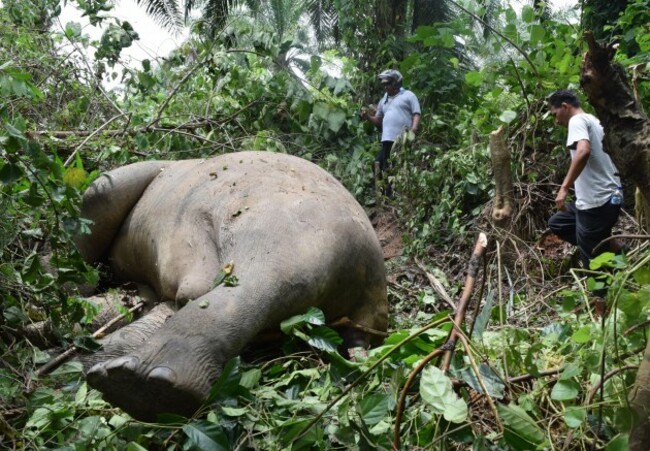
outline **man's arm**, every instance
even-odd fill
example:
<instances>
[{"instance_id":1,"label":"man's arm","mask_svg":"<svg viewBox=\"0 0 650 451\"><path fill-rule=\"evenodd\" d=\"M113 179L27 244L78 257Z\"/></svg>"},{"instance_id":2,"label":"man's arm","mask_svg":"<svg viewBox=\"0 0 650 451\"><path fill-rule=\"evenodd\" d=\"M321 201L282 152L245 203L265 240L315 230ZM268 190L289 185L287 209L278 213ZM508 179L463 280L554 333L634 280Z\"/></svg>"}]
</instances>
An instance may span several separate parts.
<instances>
[{"instance_id":1,"label":"man's arm","mask_svg":"<svg viewBox=\"0 0 650 451\"><path fill-rule=\"evenodd\" d=\"M371 116L367 113L369 112L365 108L361 110L360 116L362 120L366 120L371 122L372 123L376 126L380 126L382 124L383 120L383 116L373 115L375 116Z\"/></svg>"},{"instance_id":2,"label":"man's arm","mask_svg":"<svg viewBox=\"0 0 650 451\"><path fill-rule=\"evenodd\" d=\"M421 116L419 113L415 113L412 117L412 121L411 130L415 133L416 133L419 126Z\"/></svg>"},{"instance_id":3,"label":"man's arm","mask_svg":"<svg viewBox=\"0 0 650 451\"><path fill-rule=\"evenodd\" d=\"M559 190L558 191L555 201L558 209L563 211L566 209L565 202L569 190L585 167L589 158L591 150L590 142L584 139L577 142L576 151L572 159L569 169Z\"/></svg>"}]
</instances>

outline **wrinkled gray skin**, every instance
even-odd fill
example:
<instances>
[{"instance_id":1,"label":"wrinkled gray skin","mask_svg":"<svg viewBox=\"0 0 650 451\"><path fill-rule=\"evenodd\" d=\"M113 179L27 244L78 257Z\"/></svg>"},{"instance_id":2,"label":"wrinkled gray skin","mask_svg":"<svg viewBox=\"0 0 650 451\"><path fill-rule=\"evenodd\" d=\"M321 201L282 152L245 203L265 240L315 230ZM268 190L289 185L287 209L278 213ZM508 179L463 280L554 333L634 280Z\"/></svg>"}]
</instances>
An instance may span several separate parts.
<instances>
[{"instance_id":1,"label":"wrinkled gray skin","mask_svg":"<svg viewBox=\"0 0 650 451\"><path fill-rule=\"evenodd\" d=\"M387 330L387 305L385 271L380 244L362 208L336 179L312 163L288 155L263 152L241 152L203 160L143 162L116 169L99 178L84 194L82 216L94 221L91 234L78 237L78 247L89 263L107 259L116 278L150 285L162 300L184 305L175 313L166 306L117 332L106 340L104 353L93 357L99 362L86 373L89 384L103 392L105 399L139 419L151 422L159 413L170 412L190 416L201 406L226 361L235 356L261 332L276 328L283 319L306 311L311 305L323 310L329 322L345 316L362 325L380 331ZM232 260L239 283L236 287L212 286L216 275ZM352 330L342 333L348 347L376 344L376 338Z\"/></svg>"}]
</instances>

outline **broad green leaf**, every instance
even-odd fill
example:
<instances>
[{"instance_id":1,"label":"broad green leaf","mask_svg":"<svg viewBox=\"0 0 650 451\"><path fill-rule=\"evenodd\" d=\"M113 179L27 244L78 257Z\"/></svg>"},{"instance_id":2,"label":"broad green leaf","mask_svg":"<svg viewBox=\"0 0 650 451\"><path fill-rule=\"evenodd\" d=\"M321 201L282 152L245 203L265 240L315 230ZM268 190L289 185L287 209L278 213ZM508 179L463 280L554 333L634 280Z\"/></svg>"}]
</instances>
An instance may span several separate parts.
<instances>
[{"instance_id":1,"label":"broad green leaf","mask_svg":"<svg viewBox=\"0 0 650 451\"><path fill-rule=\"evenodd\" d=\"M482 73L480 72L474 71L470 71L465 74L465 82L471 86L477 87L481 85L482 83L484 78Z\"/></svg>"},{"instance_id":2,"label":"broad green leaf","mask_svg":"<svg viewBox=\"0 0 650 451\"><path fill-rule=\"evenodd\" d=\"M250 370L243 373L240 381L240 385L246 388L250 389L258 384L262 374L260 368L255 368Z\"/></svg>"},{"instance_id":3,"label":"broad green leaf","mask_svg":"<svg viewBox=\"0 0 650 451\"><path fill-rule=\"evenodd\" d=\"M290 334L293 330L302 326L305 324L320 325L325 325L325 317L322 311L312 306L306 313L294 316L282 321L280 327L283 333Z\"/></svg>"},{"instance_id":4,"label":"broad green leaf","mask_svg":"<svg viewBox=\"0 0 650 451\"><path fill-rule=\"evenodd\" d=\"M577 396L579 392L579 386L576 382L572 381L567 381L559 380L554 386L551 392L551 399L559 401L563 401L574 400Z\"/></svg>"},{"instance_id":5,"label":"broad green leaf","mask_svg":"<svg viewBox=\"0 0 650 451\"><path fill-rule=\"evenodd\" d=\"M248 408L237 408L225 406L221 406L221 410L228 416L233 417L238 417L244 415L248 412Z\"/></svg>"},{"instance_id":6,"label":"broad green leaf","mask_svg":"<svg viewBox=\"0 0 650 451\"><path fill-rule=\"evenodd\" d=\"M633 273L633 276L636 282L640 285L646 285L650 284L650 266L646 265L643 266Z\"/></svg>"},{"instance_id":7,"label":"broad green leaf","mask_svg":"<svg viewBox=\"0 0 650 451\"><path fill-rule=\"evenodd\" d=\"M630 319L634 320L635 318L639 318L644 304L641 300L643 299L642 292L631 293L627 291L624 291L619 298L617 305L618 309L625 313Z\"/></svg>"},{"instance_id":8,"label":"broad green leaf","mask_svg":"<svg viewBox=\"0 0 650 451\"><path fill-rule=\"evenodd\" d=\"M345 112L339 109L337 109L330 112L327 117L329 128L335 133L339 131L342 126L345 122L346 116Z\"/></svg>"},{"instance_id":9,"label":"broad green leaf","mask_svg":"<svg viewBox=\"0 0 650 451\"><path fill-rule=\"evenodd\" d=\"M331 109L327 103L321 102L316 102L313 107L313 115L323 120L327 120Z\"/></svg>"},{"instance_id":10,"label":"broad green leaf","mask_svg":"<svg viewBox=\"0 0 650 451\"><path fill-rule=\"evenodd\" d=\"M499 377L490 366L482 362L479 366L479 372L481 377L490 397L499 399L503 398L505 386ZM474 372L471 368L465 368L460 373L460 377L474 389L480 393L483 393L483 389Z\"/></svg>"},{"instance_id":11,"label":"broad green leaf","mask_svg":"<svg viewBox=\"0 0 650 451\"><path fill-rule=\"evenodd\" d=\"M76 167L71 167L66 169L63 179L65 184L74 188L78 188L86 181L87 175L84 169Z\"/></svg>"},{"instance_id":12,"label":"broad green leaf","mask_svg":"<svg viewBox=\"0 0 650 451\"><path fill-rule=\"evenodd\" d=\"M539 25L532 25L530 28L530 38L531 44L534 44L538 42L543 41L545 35L545 31L543 27Z\"/></svg>"},{"instance_id":13,"label":"broad green leaf","mask_svg":"<svg viewBox=\"0 0 650 451\"><path fill-rule=\"evenodd\" d=\"M573 341L580 344L589 342L591 338L591 330L590 326L585 326L573 333L572 337L571 337Z\"/></svg>"},{"instance_id":14,"label":"broad green leaf","mask_svg":"<svg viewBox=\"0 0 650 451\"><path fill-rule=\"evenodd\" d=\"M5 123L5 128L9 135L15 138L22 139L20 140L25 140L25 138L22 131L13 125L9 123Z\"/></svg>"},{"instance_id":15,"label":"broad green leaf","mask_svg":"<svg viewBox=\"0 0 650 451\"><path fill-rule=\"evenodd\" d=\"M3 165L0 169L0 183L7 185L19 179L25 175L21 167L18 165L8 163Z\"/></svg>"},{"instance_id":16,"label":"broad green leaf","mask_svg":"<svg viewBox=\"0 0 650 451\"><path fill-rule=\"evenodd\" d=\"M485 303L476 320L473 329L472 333L472 337L480 340L486 328L490 318L493 305L494 295L494 291L489 291Z\"/></svg>"},{"instance_id":17,"label":"broad green leaf","mask_svg":"<svg viewBox=\"0 0 650 451\"><path fill-rule=\"evenodd\" d=\"M559 377L559 380L569 380L580 375L582 372L582 367L575 363L570 363L564 367Z\"/></svg>"},{"instance_id":18,"label":"broad green leaf","mask_svg":"<svg viewBox=\"0 0 650 451\"><path fill-rule=\"evenodd\" d=\"M336 352L338 345L342 344L343 341L339 334L331 328L323 326L319 326L309 332L310 337L308 341L309 345L327 352Z\"/></svg>"},{"instance_id":19,"label":"broad green leaf","mask_svg":"<svg viewBox=\"0 0 650 451\"><path fill-rule=\"evenodd\" d=\"M582 425L586 418L586 412L584 408L579 406L571 406L566 408L564 415L565 422L569 428L577 428Z\"/></svg>"},{"instance_id":20,"label":"broad green leaf","mask_svg":"<svg viewBox=\"0 0 650 451\"><path fill-rule=\"evenodd\" d=\"M519 406L512 404L506 406L499 404L497 407L499 414L510 432L522 440L534 444L540 444L545 440L545 436L544 432L528 414Z\"/></svg>"},{"instance_id":21,"label":"broad green leaf","mask_svg":"<svg viewBox=\"0 0 650 451\"><path fill-rule=\"evenodd\" d=\"M223 429L219 425L203 420L196 420L183 427L183 431L188 438L191 445L202 451L229 451L231 447L226 434Z\"/></svg>"},{"instance_id":22,"label":"broad green leaf","mask_svg":"<svg viewBox=\"0 0 650 451\"><path fill-rule=\"evenodd\" d=\"M619 434L606 445L605 451L629 451L629 434Z\"/></svg>"},{"instance_id":23,"label":"broad green leaf","mask_svg":"<svg viewBox=\"0 0 650 451\"><path fill-rule=\"evenodd\" d=\"M83 373L83 368L81 363L77 361L69 361L71 362L66 362L50 374L52 376L81 376Z\"/></svg>"},{"instance_id":24,"label":"broad green leaf","mask_svg":"<svg viewBox=\"0 0 650 451\"><path fill-rule=\"evenodd\" d=\"M603 267L607 268L612 266L612 260L615 256L615 254L611 252L604 252L591 260L589 266L590 270L597 270Z\"/></svg>"},{"instance_id":25,"label":"broad green leaf","mask_svg":"<svg viewBox=\"0 0 650 451\"><path fill-rule=\"evenodd\" d=\"M524 22L529 23L533 22L535 18L535 16L534 9L530 6L529 5L525 5L522 9L521 13L521 17Z\"/></svg>"},{"instance_id":26,"label":"broad green leaf","mask_svg":"<svg viewBox=\"0 0 650 451\"><path fill-rule=\"evenodd\" d=\"M509 110L505 110L499 117L499 120L507 124L511 122L517 117L517 113L513 111Z\"/></svg>"},{"instance_id":27,"label":"broad green leaf","mask_svg":"<svg viewBox=\"0 0 650 451\"><path fill-rule=\"evenodd\" d=\"M147 451L147 449L135 442L129 442L126 447L126 451Z\"/></svg>"},{"instance_id":28,"label":"broad green leaf","mask_svg":"<svg viewBox=\"0 0 650 451\"><path fill-rule=\"evenodd\" d=\"M206 403L212 402L216 400L232 396L239 385L240 375L239 369L240 367L240 358L236 357L228 361L225 365L219 377L212 387L211 386L210 394Z\"/></svg>"},{"instance_id":29,"label":"broad green leaf","mask_svg":"<svg viewBox=\"0 0 650 451\"><path fill-rule=\"evenodd\" d=\"M435 413L442 414L447 421L456 423L460 423L466 420L468 413L466 402L453 391L453 385L450 379L438 368L434 366L428 366L422 373L420 384L420 393L424 401L432 407Z\"/></svg>"},{"instance_id":30,"label":"broad green leaf","mask_svg":"<svg viewBox=\"0 0 650 451\"><path fill-rule=\"evenodd\" d=\"M359 403L357 408L366 425L370 426L378 424L381 421L386 418L391 398L386 394L376 394L363 398Z\"/></svg>"}]
</instances>

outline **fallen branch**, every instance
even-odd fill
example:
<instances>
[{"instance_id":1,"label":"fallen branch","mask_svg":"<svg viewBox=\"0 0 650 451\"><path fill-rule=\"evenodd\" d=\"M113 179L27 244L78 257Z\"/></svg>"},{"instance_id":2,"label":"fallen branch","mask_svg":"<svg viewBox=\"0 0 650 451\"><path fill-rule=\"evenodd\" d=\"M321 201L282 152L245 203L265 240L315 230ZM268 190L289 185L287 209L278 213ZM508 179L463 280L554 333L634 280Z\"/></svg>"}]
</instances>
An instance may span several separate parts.
<instances>
[{"instance_id":1,"label":"fallen branch","mask_svg":"<svg viewBox=\"0 0 650 451\"><path fill-rule=\"evenodd\" d=\"M343 327L349 327L366 333L384 338L388 337L388 333L374 329L368 327L357 323L353 321L349 318L344 316L338 319L331 323L327 324L327 326L332 328Z\"/></svg>"},{"instance_id":2,"label":"fallen branch","mask_svg":"<svg viewBox=\"0 0 650 451\"><path fill-rule=\"evenodd\" d=\"M397 405L394 431L393 450L400 450L400 427L407 394L416 377L428 364L432 360L444 352L441 348L438 348L425 357L410 373L400 393L400 396Z\"/></svg>"},{"instance_id":3,"label":"fallen branch","mask_svg":"<svg viewBox=\"0 0 650 451\"><path fill-rule=\"evenodd\" d=\"M444 288L442 284L434 275L430 273L422 263L418 259L414 259L416 264L423 272L427 278L431 286L446 303L455 311L458 308L454 302Z\"/></svg>"},{"instance_id":4,"label":"fallen branch","mask_svg":"<svg viewBox=\"0 0 650 451\"><path fill-rule=\"evenodd\" d=\"M37 376L42 376L54 370L72 356L78 351L78 346L72 345L69 349L48 362L36 371ZM112 326L121 320L125 318L128 314L136 311L143 307L146 303L140 302L128 310L128 311L117 316L112 319L99 329L92 334L92 338L96 338L100 337Z\"/></svg>"},{"instance_id":5,"label":"fallen branch","mask_svg":"<svg viewBox=\"0 0 650 451\"><path fill-rule=\"evenodd\" d=\"M620 238L640 240L650 240L650 235L640 234L620 234L616 235L613 235L603 240L595 246L592 254L597 255L602 247L607 243L613 240Z\"/></svg>"},{"instance_id":6,"label":"fallen branch","mask_svg":"<svg viewBox=\"0 0 650 451\"><path fill-rule=\"evenodd\" d=\"M468 265L467 276L463 292L458 304L458 308L454 317L454 323L455 327L451 332L447 341L443 346L446 353L441 369L444 372L448 372L458 336L458 331L461 327L464 320L466 312L480 267L480 263L481 259L484 254L487 247L487 238L484 233L480 233L475 245L474 250Z\"/></svg>"}]
</instances>

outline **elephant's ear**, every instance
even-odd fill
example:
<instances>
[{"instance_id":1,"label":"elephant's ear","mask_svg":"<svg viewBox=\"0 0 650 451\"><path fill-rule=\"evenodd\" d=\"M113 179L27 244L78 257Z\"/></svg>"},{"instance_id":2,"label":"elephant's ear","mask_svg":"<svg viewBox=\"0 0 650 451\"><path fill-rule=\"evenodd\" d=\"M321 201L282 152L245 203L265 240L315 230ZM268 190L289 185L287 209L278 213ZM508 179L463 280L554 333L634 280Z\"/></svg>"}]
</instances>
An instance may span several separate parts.
<instances>
[{"instance_id":1,"label":"elephant's ear","mask_svg":"<svg viewBox=\"0 0 650 451\"><path fill-rule=\"evenodd\" d=\"M119 168L106 173L99 177L84 193L81 210L81 217L88 220L92 221L89 234L80 234L75 237L75 242L83 258L91 264L101 260L109 250L114 238L124 221L147 187L160 171L171 164L171 162L154 161L146 161Z\"/></svg>"}]
</instances>

